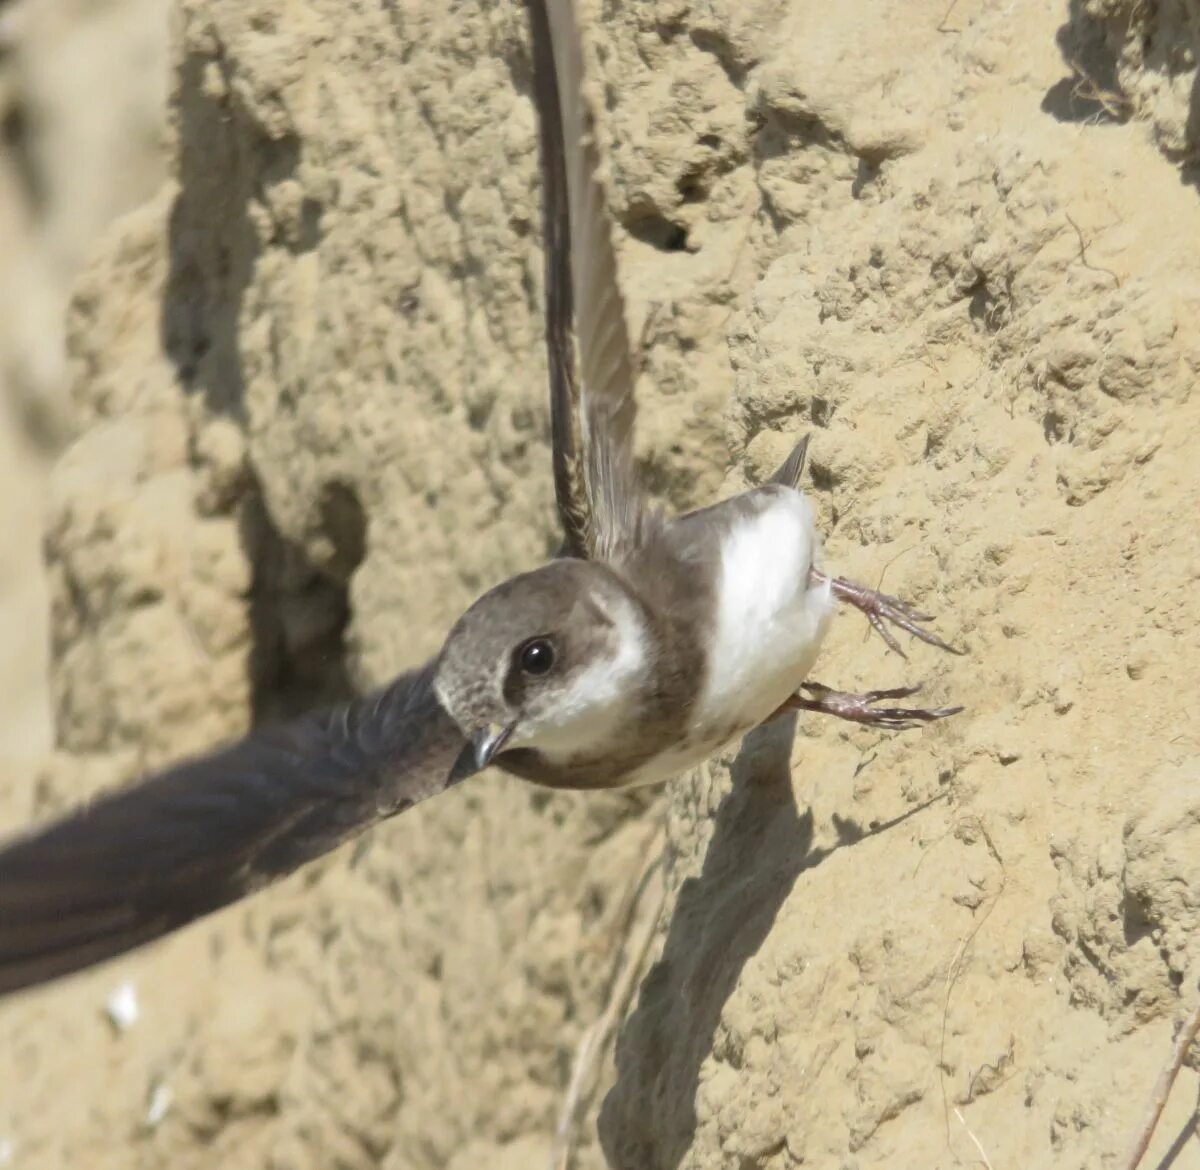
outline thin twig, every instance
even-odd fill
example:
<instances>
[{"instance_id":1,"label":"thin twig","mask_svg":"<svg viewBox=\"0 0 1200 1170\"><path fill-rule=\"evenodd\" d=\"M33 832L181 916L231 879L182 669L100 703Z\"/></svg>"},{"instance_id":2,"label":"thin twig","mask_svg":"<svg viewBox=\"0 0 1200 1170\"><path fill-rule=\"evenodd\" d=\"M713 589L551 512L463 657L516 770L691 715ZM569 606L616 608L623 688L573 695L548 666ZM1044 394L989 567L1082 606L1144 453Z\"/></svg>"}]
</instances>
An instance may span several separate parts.
<instances>
[{"instance_id":1,"label":"thin twig","mask_svg":"<svg viewBox=\"0 0 1200 1170\"><path fill-rule=\"evenodd\" d=\"M1071 92L1072 97L1099 105L1109 117L1116 121L1123 121L1128 118L1132 104L1126 96L1116 91L1106 89L1101 85L1076 61L1067 61L1075 79Z\"/></svg>"},{"instance_id":2,"label":"thin twig","mask_svg":"<svg viewBox=\"0 0 1200 1170\"><path fill-rule=\"evenodd\" d=\"M1005 864L981 818L973 816L963 819L959 824L972 823L977 827L990 855L999 868L1000 878L999 888L971 929L962 939L947 971L946 977L938 1061L939 1077L944 1113L947 1146L957 1160L958 1156L951 1140L949 1123L950 1107L946 1084L946 1049L949 1013L952 995L964 965L967 953L981 930L991 916L1004 892L1007 884L1007 872ZM968 1133L974 1140L974 1136L968 1127Z\"/></svg>"},{"instance_id":3,"label":"thin twig","mask_svg":"<svg viewBox=\"0 0 1200 1170\"><path fill-rule=\"evenodd\" d=\"M1200 1003L1185 1019L1176 1036L1169 1060L1161 1072L1155 1085L1148 1114L1133 1143L1128 1157L1121 1165L1121 1170L1137 1170L1148 1149L1155 1130L1178 1074L1200 1030Z\"/></svg>"},{"instance_id":4,"label":"thin twig","mask_svg":"<svg viewBox=\"0 0 1200 1170\"><path fill-rule=\"evenodd\" d=\"M935 29L940 33L959 33L963 31L961 28L952 28L947 25L947 22L957 6L960 0L952 0Z\"/></svg>"},{"instance_id":5,"label":"thin twig","mask_svg":"<svg viewBox=\"0 0 1200 1170\"><path fill-rule=\"evenodd\" d=\"M638 984L638 979L654 936L666 897L666 883L659 879L649 905L638 923L637 904L649 878L662 861L661 841L663 834L661 829L654 835L660 847L651 847L646 854L647 860L628 887L625 901L629 908L623 938L626 960L613 980L605 1006L599 1018L586 1030L577 1047L570 1080L559 1116L549 1162L550 1170L567 1170L579 1115L586 1100L586 1091L596 1069L625 1014Z\"/></svg>"},{"instance_id":6,"label":"thin twig","mask_svg":"<svg viewBox=\"0 0 1200 1170\"><path fill-rule=\"evenodd\" d=\"M980 1140L967 1123L959 1108L956 1106L953 1111L956 1117L977 1149L983 1164L987 1170L994 1170L991 1162Z\"/></svg>"},{"instance_id":7,"label":"thin twig","mask_svg":"<svg viewBox=\"0 0 1200 1170\"><path fill-rule=\"evenodd\" d=\"M1078 260L1080 264L1088 270L1107 275L1113 279L1117 288L1121 288L1121 280L1117 273L1109 268L1092 264L1087 257L1087 244L1082 230L1070 213L1066 211L1065 215L1068 222L1075 231L1079 245Z\"/></svg>"}]
</instances>

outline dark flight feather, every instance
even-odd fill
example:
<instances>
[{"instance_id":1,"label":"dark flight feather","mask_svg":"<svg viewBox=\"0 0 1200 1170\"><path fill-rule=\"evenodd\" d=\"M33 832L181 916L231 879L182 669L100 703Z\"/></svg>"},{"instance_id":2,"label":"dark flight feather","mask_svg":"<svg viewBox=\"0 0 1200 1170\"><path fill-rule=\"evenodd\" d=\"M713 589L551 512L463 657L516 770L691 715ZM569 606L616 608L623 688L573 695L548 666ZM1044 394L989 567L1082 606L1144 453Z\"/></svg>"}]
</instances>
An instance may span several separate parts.
<instances>
[{"instance_id":1,"label":"dark flight feather","mask_svg":"<svg viewBox=\"0 0 1200 1170\"><path fill-rule=\"evenodd\" d=\"M545 188L545 229L548 314L556 314L566 305L574 311L580 378L571 381L572 394L554 385L555 367L565 363L551 355L552 409L554 435L579 435L582 459L576 446L561 458L583 463L585 494L578 493L578 476L561 476L570 491L568 509L559 508L570 541L575 533L586 533L588 557L616 561L641 542L648 514L634 460L633 436L636 417L635 376L606 198L598 176L599 156L594 133L594 117L584 90L580 32L572 0L529 0L535 71L534 96L538 108ZM554 344L567 348L560 319L547 326L548 344L554 328ZM572 430L561 417L567 401L574 407ZM577 514L586 507L586 521L580 522ZM565 182L567 209L564 213L562 195ZM569 284L569 299L558 290ZM565 227L569 248L561 246ZM545 73L551 65L554 85ZM552 287L559 303L552 304Z\"/></svg>"},{"instance_id":2,"label":"dark flight feather","mask_svg":"<svg viewBox=\"0 0 1200 1170\"><path fill-rule=\"evenodd\" d=\"M538 121L543 212L542 225L545 302L545 338L550 389L553 475L557 508L564 535L563 555L587 559L593 543L584 466L580 458L579 399L572 328L574 310L570 255L570 225L561 110L545 0L527 0L532 49L532 93Z\"/></svg>"},{"instance_id":3,"label":"dark flight feather","mask_svg":"<svg viewBox=\"0 0 1200 1170\"><path fill-rule=\"evenodd\" d=\"M279 727L257 731L236 744L182 764L112 794L0 850L0 994L41 983L116 956L267 886L372 826L445 789L464 740L433 694L431 665L404 675L375 694Z\"/></svg>"}]
</instances>

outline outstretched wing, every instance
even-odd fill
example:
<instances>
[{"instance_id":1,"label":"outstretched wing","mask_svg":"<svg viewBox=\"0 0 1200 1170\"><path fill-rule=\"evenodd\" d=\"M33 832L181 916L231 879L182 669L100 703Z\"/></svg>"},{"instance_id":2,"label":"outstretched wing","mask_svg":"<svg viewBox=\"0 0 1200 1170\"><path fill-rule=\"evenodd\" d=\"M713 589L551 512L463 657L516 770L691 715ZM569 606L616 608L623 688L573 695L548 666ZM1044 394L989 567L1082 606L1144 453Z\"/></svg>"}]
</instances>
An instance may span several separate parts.
<instances>
[{"instance_id":1,"label":"outstretched wing","mask_svg":"<svg viewBox=\"0 0 1200 1170\"><path fill-rule=\"evenodd\" d=\"M546 235L548 286L568 281L574 308L581 381L577 399L588 520L581 530L586 533L588 553L595 558L614 559L641 539L646 510L633 458L633 436L636 414L632 353L617 274L608 207L598 175L599 161L592 110L584 92L581 38L573 0L530 0L536 71L543 74L547 32L557 90L560 127L559 151L551 150L553 117L547 117L550 91L548 83L535 81L535 93L543 123L541 138L547 185ZM569 254L554 243L562 238L561 184L564 177L567 191ZM561 412L570 396L552 391L552 409ZM555 420L556 437L568 425Z\"/></svg>"},{"instance_id":2,"label":"outstretched wing","mask_svg":"<svg viewBox=\"0 0 1200 1170\"><path fill-rule=\"evenodd\" d=\"M465 741L432 692L432 665L405 675L373 695L277 728L255 732L237 744L175 767L109 796L0 850L0 994L41 983L119 955L262 888L373 825L442 790Z\"/></svg>"},{"instance_id":3,"label":"outstretched wing","mask_svg":"<svg viewBox=\"0 0 1200 1170\"><path fill-rule=\"evenodd\" d=\"M574 308L570 255L570 224L561 109L545 0L528 0L532 47L532 94L538 117L543 200L542 232L546 322L545 333L550 391L554 484L557 508L564 535L563 555L587 559L592 550L591 509L588 502L586 475L580 456L578 421L579 393L576 378L572 324Z\"/></svg>"}]
</instances>

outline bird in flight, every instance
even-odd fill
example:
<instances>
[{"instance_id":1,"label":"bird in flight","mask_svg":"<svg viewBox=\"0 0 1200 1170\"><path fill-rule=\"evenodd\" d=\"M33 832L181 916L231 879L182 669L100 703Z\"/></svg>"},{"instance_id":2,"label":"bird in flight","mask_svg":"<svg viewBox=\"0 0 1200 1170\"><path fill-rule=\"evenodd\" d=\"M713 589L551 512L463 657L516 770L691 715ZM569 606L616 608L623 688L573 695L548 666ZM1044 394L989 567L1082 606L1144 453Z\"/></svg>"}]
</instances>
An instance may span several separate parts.
<instances>
[{"instance_id":1,"label":"bird in flight","mask_svg":"<svg viewBox=\"0 0 1200 1170\"><path fill-rule=\"evenodd\" d=\"M582 45L573 0L528 0L543 182L546 312L555 492L565 539L561 557L494 587L462 614L435 659L368 696L278 727L256 730L240 742L143 779L0 849L0 994L35 985L116 956L256 891L372 826L492 765L532 781L560 788L608 788L667 780L786 711L815 711L895 731L942 718L962 709L881 706L883 700L908 698L917 687L849 694L807 680L839 599L861 610L893 649L900 650L890 624L946 651L954 649L922 625L931 619L901 601L821 571L814 513L799 488L807 441L800 443L767 484L710 507L670 518L648 502L634 462L634 369L590 109L583 85Z\"/></svg>"}]
</instances>

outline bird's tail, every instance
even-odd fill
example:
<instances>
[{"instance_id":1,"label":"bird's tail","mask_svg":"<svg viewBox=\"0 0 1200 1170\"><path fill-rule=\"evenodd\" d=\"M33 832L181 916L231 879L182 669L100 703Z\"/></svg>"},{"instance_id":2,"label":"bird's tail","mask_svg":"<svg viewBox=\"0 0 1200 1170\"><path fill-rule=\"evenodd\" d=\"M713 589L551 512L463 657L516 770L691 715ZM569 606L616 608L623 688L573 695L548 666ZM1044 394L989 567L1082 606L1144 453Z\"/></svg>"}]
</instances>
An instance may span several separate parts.
<instances>
[{"instance_id":1,"label":"bird's tail","mask_svg":"<svg viewBox=\"0 0 1200 1170\"><path fill-rule=\"evenodd\" d=\"M768 480L769 483L778 484L799 490L800 482L806 462L806 457L811 435L807 435L799 441L787 458Z\"/></svg>"}]
</instances>

